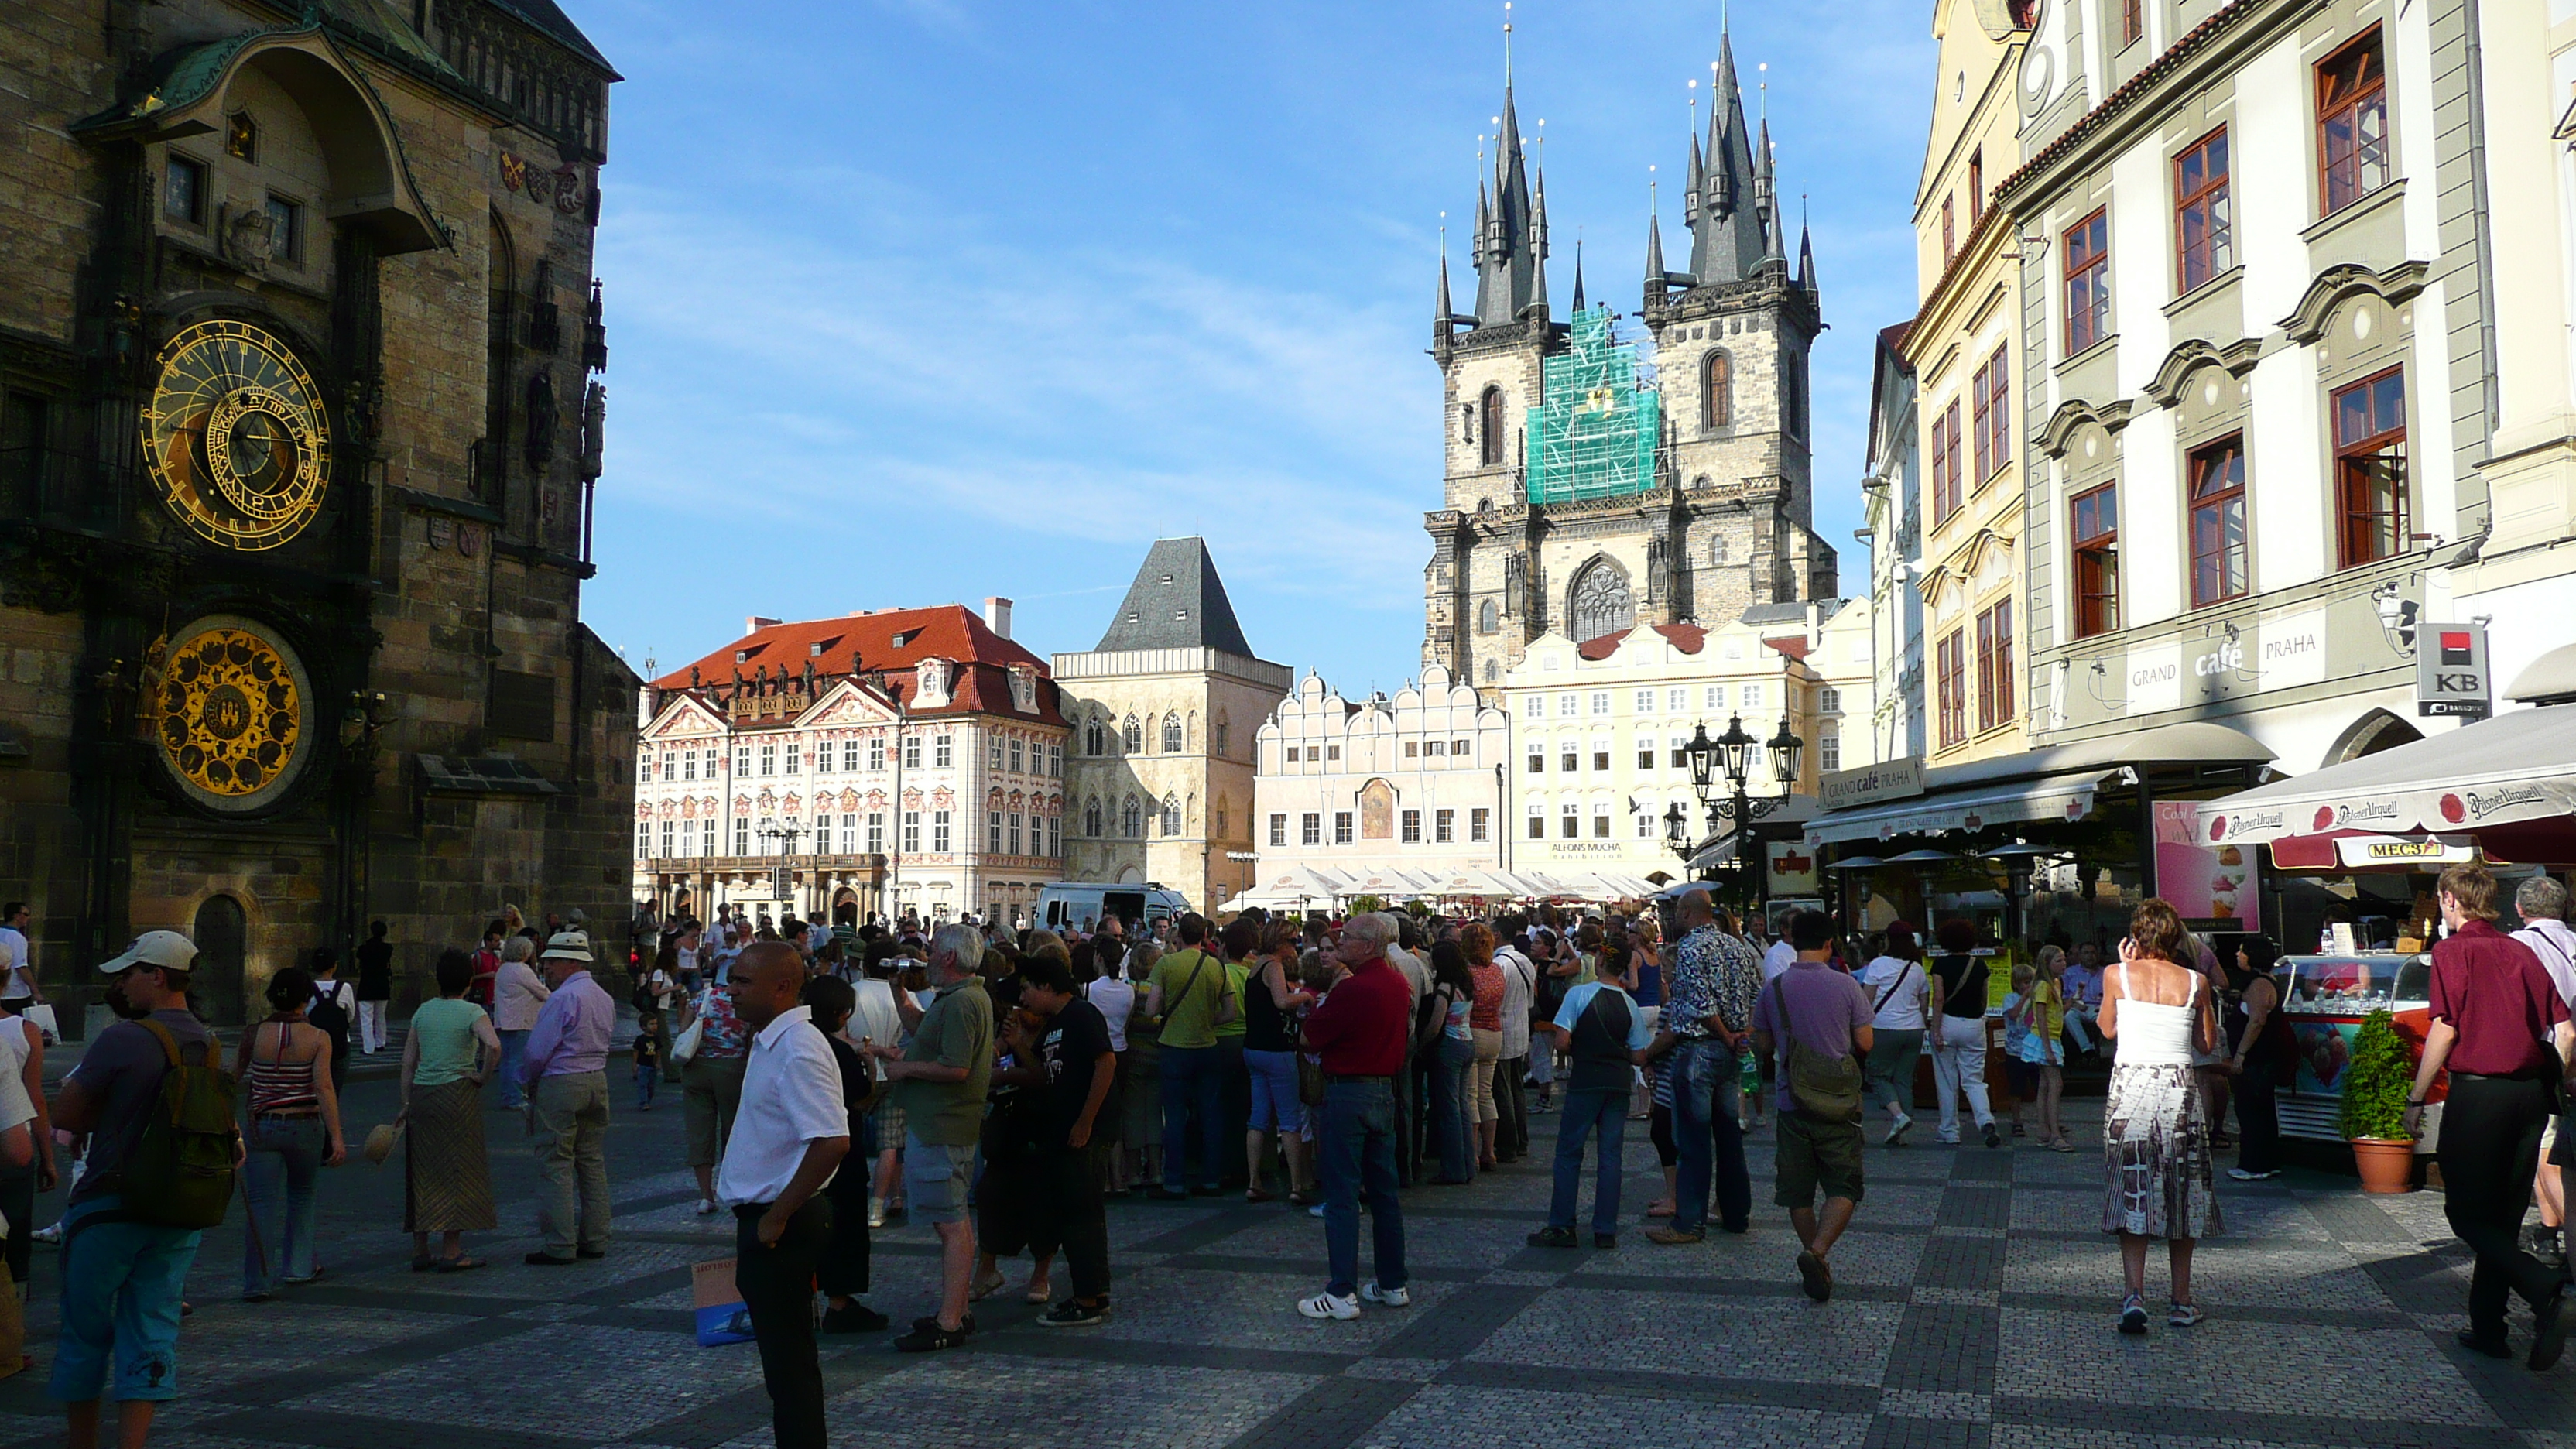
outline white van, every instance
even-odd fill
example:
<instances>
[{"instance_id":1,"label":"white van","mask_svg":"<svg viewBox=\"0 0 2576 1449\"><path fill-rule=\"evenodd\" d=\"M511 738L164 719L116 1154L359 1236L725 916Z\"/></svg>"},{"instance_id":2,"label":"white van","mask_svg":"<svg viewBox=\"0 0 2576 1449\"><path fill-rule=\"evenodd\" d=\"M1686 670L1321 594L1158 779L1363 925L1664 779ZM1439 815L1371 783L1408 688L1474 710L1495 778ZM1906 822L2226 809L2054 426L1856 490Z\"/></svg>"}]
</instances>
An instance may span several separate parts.
<instances>
[{"instance_id":1,"label":"white van","mask_svg":"<svg viewBox=\"0 0 2576 1449\"><path fill-rule=\"evenodd\" d=\"M1038 924L1051 931L1094 930L1107 915L1117 915L1133 935L1140 923L1159 924L1189 911L1187 899L1177 892L1157 885L1057 882L1043 887L1038 912Z\"/></svg>"}]
</instances>

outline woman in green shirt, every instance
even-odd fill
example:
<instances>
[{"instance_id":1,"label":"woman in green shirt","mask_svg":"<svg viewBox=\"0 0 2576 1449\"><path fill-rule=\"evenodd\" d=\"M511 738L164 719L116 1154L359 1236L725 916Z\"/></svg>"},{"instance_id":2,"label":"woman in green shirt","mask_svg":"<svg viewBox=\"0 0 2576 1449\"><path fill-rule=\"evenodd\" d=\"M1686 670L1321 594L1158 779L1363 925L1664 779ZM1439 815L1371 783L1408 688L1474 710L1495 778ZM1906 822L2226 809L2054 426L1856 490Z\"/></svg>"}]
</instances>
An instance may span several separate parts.
<instances>
[{"instance_id":1,"label":"woman in green shirt","mask_svg":"<svg viewBox=\"0 0 2576 1449\"><path fill-rule=\"evenodd\" d=\"M441 954L435 970L441 998L421 1005L411 1020L400 1073L401 1109L396 1126L407 1128L405 1226L415 1237L414 1271L463 1272L483 1265L482 1260L462 1256L462 1232L497 1227L484 1139L479 1092L500 1061L500 1040L488 1015L463 997L474 976L471 957L452 947ZM432 1257L428 1239L433 1232L443 1234L442 1254Z\"/></svg>"}]
</instances>

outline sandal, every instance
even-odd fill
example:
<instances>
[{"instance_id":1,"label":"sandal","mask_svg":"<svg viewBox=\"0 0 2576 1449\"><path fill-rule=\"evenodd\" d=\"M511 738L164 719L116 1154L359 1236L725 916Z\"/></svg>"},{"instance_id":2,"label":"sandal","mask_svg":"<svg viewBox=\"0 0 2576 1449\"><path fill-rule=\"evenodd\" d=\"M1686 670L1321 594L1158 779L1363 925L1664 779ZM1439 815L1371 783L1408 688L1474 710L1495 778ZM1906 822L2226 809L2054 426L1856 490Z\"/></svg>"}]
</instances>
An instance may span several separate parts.
<instances>
[{"instance_id":1,"label":"sandal","mask_svg":"<svg viewBox=\"0 0 2576 1449\"><path fill-rule=\"evenodd\" d=\"M1246 1190L1245 1199L1247 1203L1257 1204L1271 1202L1276 1200L1276 1195L1264 1189L1255 1188Z\"/></svg>"},{"instance_id":2,"label":"sandal","mask_svg":"<svg viewBox=\"0 0 2576 1449\"><path fill-rule=\"evenodd\" d=\"M1311 1207L1320 1202L1320 1195L1310 1190L1297 1190L1290 1193L1287 1200L1293 1207Z\"/></svg>"},{"instance_id":3,"label":"sandal","mask_svg":"<svg viewBox=\"0 0 2576 1449\"><path fill-rule=\"evenodd\" d=\"M2068 1138L2060 1137L2046 1144L2049 1150L2061 1153L2073 1153L2079 1150Z\"/></svg>"},{"instance_id":4,"label":"sandal","mask_svg":"<svg viewBox=\"0 0 2576 1449\"><path fill-rule=\"evenodd\" d=\"M485 1260L462 1255L457 1257L441 1260L434 1271L442 1274L469 1271L485 1266Z\"/></svg>"},{"instance_id":5,"label":"sandal","mask_svg":"<svg viewBox=\"0 0 2576 1449\"><path fill-rule=\"evenodd\" d=\"M1053 1302L1051 1284L1049 1285L1033 1285L1024 1292L1024 1302L1035 1306L1048 1306Z\"/></svg>"},{"instance_id":6,"label":"sandal","mask_svg":"<svg viewBox=\"0 0 2576 1449\"><path fill-rule=\"evenodd\" d=\"M990 1296L1004 1286L1006 1281L997 1270L989 1278L974 1280L970 1286L970 1301L979 1301Z\"/></svg>"},{"instance_id":7,"label":"sandal","mask_svg":"<svg viewBox=\"0 0 2576 1449\"><path fill-rule=\"evenodd\" d=\"M1671 1200L1658 1200L1649 1205L1644 1214L1646 1218L1669 1218L1675 1215L1678 1206Z\"/></svg>"}]
</instances>

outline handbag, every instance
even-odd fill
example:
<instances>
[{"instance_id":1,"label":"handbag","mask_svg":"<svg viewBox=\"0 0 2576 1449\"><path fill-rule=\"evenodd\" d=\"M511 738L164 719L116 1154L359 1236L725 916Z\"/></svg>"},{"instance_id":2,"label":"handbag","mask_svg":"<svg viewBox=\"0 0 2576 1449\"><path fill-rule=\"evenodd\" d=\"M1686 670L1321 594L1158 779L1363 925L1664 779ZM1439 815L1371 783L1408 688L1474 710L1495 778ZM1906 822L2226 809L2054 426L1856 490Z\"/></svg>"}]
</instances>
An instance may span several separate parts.
<instances>
[{"instance_id":1,"label":"handbag","mask_svg":"<svg viewBox=\"0 0 2576 1449\"><path fill-rule=\"evenodd\" d=\"M703 1043L704 1025L704 1015L700 1014L692 1019L690 1023L673 1042L669 1050L671 1062L684 1066L697 1055Z\"/></svg>"},{"instance_id":2,"label":"handbag","mask_svg":"<svg viewBox=\"0 0 2576 1449\"><path fill-rule=\"evenodd\" d=\"M1785 1069L1792 1100L1801 1114L1820 1122L1857 1124L1863 1120L1863 1072L1857 1055L1834 1056L1807 1046L1791 1031L1778 976L1765 988L1774 1000L1774 1018L1790 1043Z\"/></svg>"},{"instance_id":3,"label":"handbag","mask_svg":"<svg viewBox=\"0 0 2576 1449\"><path fill-rule=\"evenodd\" d=\"M44 1044L50 1046L60 1044L61 1039L54 1007L49 1003L40 1002L29 1005L21 1014L26 1020L35 1024L41 1033Z\"/></svg>"},{"instance_id":4,"label":"handbag","mask_svg":"<svg viewBox=\"0 0 2576 1449\"><path fill-rule=\"evenodd\" d=\"M1299 1050L1294 1055L1297 1072L1298 1094L1301 1104L1310 1107L1321 1107L1325 1102L1327 1079L1319 1058Z\"/></svg>"}]
</instances>

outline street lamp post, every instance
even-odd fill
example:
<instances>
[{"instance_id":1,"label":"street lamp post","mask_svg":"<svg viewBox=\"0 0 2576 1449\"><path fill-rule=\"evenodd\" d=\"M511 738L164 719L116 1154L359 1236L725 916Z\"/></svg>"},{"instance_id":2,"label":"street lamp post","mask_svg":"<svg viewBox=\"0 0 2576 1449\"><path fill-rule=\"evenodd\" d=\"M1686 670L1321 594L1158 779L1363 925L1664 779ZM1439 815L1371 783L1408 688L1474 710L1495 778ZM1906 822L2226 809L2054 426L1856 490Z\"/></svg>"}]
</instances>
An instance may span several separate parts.
<instances>
[{"instance_id":1,"label":"street lamp post","mask_svg":"<svg viewBox=\"0 0 2576 1449\"><path fill-rule=\"evenodd\" d=\"M1694 791L1708 813L1708 833L1714 837L1723 822L1732 821L1740 898L1750 907L1760 904L1767 883L1757 864L1752 822L1773 813L1797 782L1803 746L1784 714L1777 734L1765 743L1743 729L1739 715L1734 715L1724 733L1712 740L1701 721L1686 749ZM1747 788L1755 745L1768 744L1776 777L1785 795L1752 799ZM1685 860L1697 852L1683 810L1675 803L1665 817L1669 842ZM1721 775L1727 794L1719 795Z\"/></svg>"},{"instance_id":2,"label":"street lamp post","mask_svg":"<svg viewBox=\"0 0 2576 1449\"><path fill-rule=\"evenodd\" d=\"M770 822L760 826L756 832L763 841L778 841L778 863L773 880L773 893L786 901L794 908L802 909L793 899L792 860L797 840L804 832L803 827L789 822Z\"/></svg>"}]
</instances>

